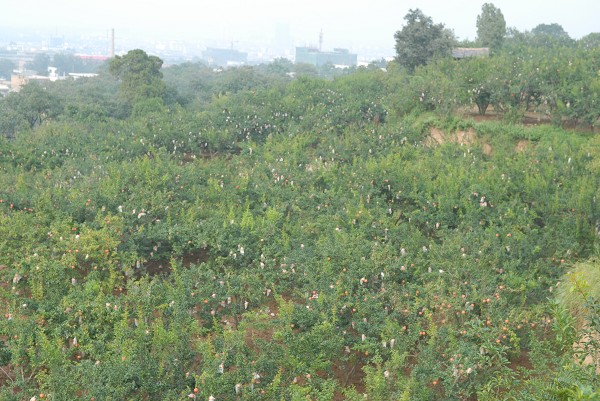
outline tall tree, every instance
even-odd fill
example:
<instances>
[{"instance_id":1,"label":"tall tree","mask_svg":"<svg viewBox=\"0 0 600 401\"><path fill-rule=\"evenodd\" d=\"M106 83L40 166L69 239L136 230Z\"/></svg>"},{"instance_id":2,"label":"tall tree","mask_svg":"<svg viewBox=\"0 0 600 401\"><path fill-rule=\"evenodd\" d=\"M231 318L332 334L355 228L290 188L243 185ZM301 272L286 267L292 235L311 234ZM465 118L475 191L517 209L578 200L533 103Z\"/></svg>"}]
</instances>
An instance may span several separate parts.
<instances>
[{"instance_id":1,"label":"tall tree","mask_svg":"<svg viewBox=\"0 0 600 401\"><path fill-rule=\"evenodd\" d=\"M547 35L552 36L558 38L569 38L568 34L563 28L560 24L555 23L549 24L545 24L541 23L531 30L534 35Z\"/></svg>"},{"instance_id":2,"label":"tall tree","mask_svg":"<svg viewBox=\"0 0 600 401\"><path fill-rule=\"evenodd\" d=\"M478 40L481 45L496 50L501 47L506 35L506 23L503 15L500 9L495 7L492 3L483 3L481 14L477 16L477 23L476 21Z\"/></svg>"},{"instance_id":3,"label":"tall tree","mask_svg":"<svg viewBox=\"0 0 600 401\"><path fill-rule=\"evenodd\" d=\"M13 101L19 95L15 92L13 92L8 94L5 98L0 98L0 135L9 138L13 138L16 132L27 127L27 123L20 113L17 111Z\"/></svg>"},{"instance_id":4,"label":"tall tree","mask_svg":"<svg viewBox=\"0 0 600 401\"><path fill-rule=\"evenodd\" d=\"M594 32L596 33L591 33L583 37L578 41L578 45L583 48L585 49L592 50L600 48L600 33L598 32Z\"/></svg>"},{"instance_id":5,"label":"tall tree","mask_svg":"<svg viewBox=\"0 0 600 401\"><path fill-rule=\"evenodd\" d=\"M31 82L23 86L17 95L15 104L15 108L23 117L28 122L30 129L41 124L46 120L54 118L59 115L62 108L60 99L50 93L46 88L35 82Z\"/></svg>"},{"instance_id":6,"label":"tall tree","mask_svg":"<svg viewBox=\"0 0 600 401\"><path fill-rule=\"evenodd\" d=\"M547 47L554 46L563 46L574 45L575 41L569 37L568 33L564 30L562 26L556 23L550 24L540 24L531 30L532 36L533 44L537 46L543 46Z\"/></svg>"},{"instance_id":7,"label":"tall tree","mask_svg":"<svg viewBox=\"0 0 600 401\"><path fill-rule=\"evenodd\" d=\"M277 58L267 65L265 69L270 74L280 76L285 76L293 71L294 65L291 61L285 58L281 57L282 58Z\"/></svg>"},{"instance_id":8,"label":"tall tree","mask_svg":"<svg viewBox=\"0 0 600 401\"><path fill-rule=\"evenodd\" d=\"M11 60L5 59L0 59L0 78L9 79L11 78L12 72L16 66L15 65Z\"/></svg>"},{"instance_id":9,"label":"tall tree","mask_svg":"<svg viewBox=\"0 0 600 401\"><path fill-rule=\"evenodd\" d=\"M7 137L13 137L18 130L28 127L32 129L47 120L53 119L59 115L63 108L60 99L52 94L45 88L36 82L31 82L23 86L19 92L13 92L0 101L0 133Z\"/></svg>"},{"instance_id":10,"label":"tall tree","mask_svg":"<svg viewBox=\"0 0 600 401\"><path fill-rule=\"evenodd\" d=\"M48 76L48 68L50 64L50 56L44 53L39 53L34 56L32 61L26 65L27 68L34 71L39 75Z\"/></svg>"},{"instance_id":11,"label":"tall tree","mask_svg":"<svg viewBox=\"0 0 600 401\"><path fill-rule=\"evenodd\" d=\"M408 14L404 17L406 24L401 30L396 32L394 36L396 43L395 47L396 51L396 61L400 64L406 67L412 72L417 66L426 64L431 59L438 56L445 56L450 55L452 48L456 41L452 31L444 28L443 24L434 24L431 18L427 16L419 9L410 9Z\"/></svg>"},{"instance_id":12,"label":"tall tree","mask_svg":"<svg viewBox=\"0 0 600 401\"><path fill-rule=\"evenodd\" d=\"M131 106L138 102L154 98L164 98L166 91L166 86L162 79L162 74L161 69L163 62L158 56L150 56L144 51L140 49L130 50L125 56L117 56L110 61L109 68L109 72L121 81L120 93Z\"/></svg>"}]
</instances>

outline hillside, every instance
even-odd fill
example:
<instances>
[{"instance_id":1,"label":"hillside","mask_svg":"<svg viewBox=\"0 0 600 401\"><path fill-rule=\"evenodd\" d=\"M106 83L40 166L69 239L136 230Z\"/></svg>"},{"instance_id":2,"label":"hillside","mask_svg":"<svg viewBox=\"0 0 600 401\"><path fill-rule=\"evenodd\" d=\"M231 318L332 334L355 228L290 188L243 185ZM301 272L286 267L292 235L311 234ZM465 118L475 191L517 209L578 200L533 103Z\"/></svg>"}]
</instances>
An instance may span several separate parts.
<instances>
[{"instance_id":1,"label":"hillside","mask_svg":"<svg viewBox=\"0 0 600 401\"><path fill-rule=\"evenodd\" d=\"M573 344L595 325L580 326L555 295L571 282L566 274L581 262L596 263L599 239L600 137L591 133L565 130L558 125L523 126L512 118L480 122L420 108L407 108L405 93L396 92L408 79L404 72L366 69L331 80L307 77L265 80L253 69L243 69L218 78L228 89L178 103L173 78L165 70L166 100L138 99L131 103L116 95L119 86L107 77L39 90L62 101L58 111L40 113L40 122L19 128L0 142L0 397L4 400L40 399L63 400L183 400L188 398L226 400L439 400L562 399L576 393L598 395L598 379L592 367L575 364ZM251 87L235 87L234 82L252 82Z\"/></svg>"}]
</instances>

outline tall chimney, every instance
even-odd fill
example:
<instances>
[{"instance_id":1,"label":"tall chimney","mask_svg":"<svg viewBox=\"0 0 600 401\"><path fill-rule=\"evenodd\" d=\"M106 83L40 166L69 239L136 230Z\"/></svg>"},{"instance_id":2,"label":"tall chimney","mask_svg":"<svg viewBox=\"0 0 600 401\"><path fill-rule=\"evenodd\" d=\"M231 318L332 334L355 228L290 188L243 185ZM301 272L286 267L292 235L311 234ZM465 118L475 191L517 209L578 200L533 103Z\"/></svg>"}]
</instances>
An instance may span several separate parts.
<instances>
[{"instance_id":1,"label":"tall chimney","mask_svg":"<svg viewBox=\"0 0 600 401\"><path fill-rule=\"evenodd\" d=\"M114 58L115 54L115 32L113 27L111 30L111 34L110 53L110 58Z\"/></svg>"},{"instance_id":2,"label":"tall chimney","mask_svg":"<svg viewBox=\"0 0 600 401\"><path fill-rule=\"evenodd\" d=\"M321 29L319 36L319 51L322 51L323 38L324 34L323 36L323 30Z\"/></svg>"}]
</instances>

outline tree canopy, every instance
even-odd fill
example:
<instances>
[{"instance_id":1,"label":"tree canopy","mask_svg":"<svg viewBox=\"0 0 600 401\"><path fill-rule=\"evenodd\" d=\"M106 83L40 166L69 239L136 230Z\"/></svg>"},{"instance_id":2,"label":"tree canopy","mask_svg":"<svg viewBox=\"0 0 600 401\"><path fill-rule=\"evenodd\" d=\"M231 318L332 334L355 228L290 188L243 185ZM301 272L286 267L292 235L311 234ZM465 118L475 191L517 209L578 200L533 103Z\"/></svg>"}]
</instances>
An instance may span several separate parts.
<instances>
[{"instance_id":1,"label":"tree canopy","mask_svg":"<svg viewBox=\"0 0 600 401\"><path fill-rule=\"evenodd\" d=\"M503 15L500 9L495 7L491 2L483 4L481 13L477 17L477 34L478 40L482 46L488 47L493 50L497 50L501 47L506 35L506 23Z\"/></svg>"},{"instance_id":2,"label":"tree canopy","mask_svg":"<svg viewBox=\"0 0 600 401\"><path fill-rule=\"evenodd\" d=\"M585 49L590 50L599 49L600 47L600 32L594 32L596 33L591 33L583 37L579 40L579 46Z\"/></svg>"},{"instance_id":3,"label":"tree canopy","mask_svg":"<svg viewBox=\"0 0 600 401\"><path fill-rule=\"evenodd\" d=\"M162 74L161 69L163 62L159 57L149 55L144 51L140 49L130 50L125 56L117 56L109 62L109 72L121 81L120 93L127 101L131 106L138 102L152 98L163 98L165 95L166 87L162 79Z\"/></svg>"},{"instance_id":4,"label":"tree canopy","mask_svg":"<svg viewBox=\"0 0 600 401\"><path fill-rule=\"evenodd\" d=\"M5 59L0 59L0 78L9 79L11 78L12 72L16 66L11 60Z\"/></svg>"},{"instance_id":5,"label":"tree canopy","mask_svg":"<svg viewBox=\"0 0 600 401\"><path fill-rule=\"evenodd\" d=\"M0 104L0 133L7 137L12 137L19 128L27 127L31 129L41 124L45 121L53 118L60 114L62 108L60 99L55 96L43 86L36 82L30 82L24 86L19 92L11 92Z\"/></svg>"},{"instance_id":6,"label":"tree canopy","mask_svg":"<svg viewBox=\"0 0 600 401\"><path fill-rule=\"evenodd\" d=\"M456 41L453 32L445 28L443 23L434 24L432 19L424 14L420 9L411 9L404 18L406 24L401 30L396 32L394 36L396 42L395 46L396 52L396 61L407 68L411 71L418 66L423 65L436 56L445 56L450 55L452 48Z\"/></svg>"},{"instance_id":7,"label":"tree canopy","mask_svg":"<svg viewBox=\"0 0 600 401\"><path fill-rule=\"evenodd\" d=\"M556 23L547 24L541 23L531 30L534 35L546 35L553 36L559 38L569 38L568 34L561 25Z\"/></svg>"},{"instance_id":8,"label":"tree canopy","mask_svg":"<svg viewBox=\"0 0 600 401\"><path fill-rule=\"evenodd\" d=\"M35 71L38 75L42 75L44 76L48 75L48 68L50 64L50 56L44 53L37 53L31 62L27 63L26 67L31 70Z\"/></svg>"}]
</instances>

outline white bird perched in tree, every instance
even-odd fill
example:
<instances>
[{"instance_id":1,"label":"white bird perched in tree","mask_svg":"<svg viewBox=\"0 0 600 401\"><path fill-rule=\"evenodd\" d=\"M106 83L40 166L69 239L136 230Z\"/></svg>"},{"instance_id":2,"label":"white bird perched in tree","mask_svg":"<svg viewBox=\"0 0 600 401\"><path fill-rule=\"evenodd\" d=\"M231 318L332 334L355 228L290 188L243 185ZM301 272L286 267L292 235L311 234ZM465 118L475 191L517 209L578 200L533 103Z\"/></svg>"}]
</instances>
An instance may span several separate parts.
<instances>
[{"instance_id":1,"label":"white bird perched in tree","mask_svg":"<svg viewBox=\"0 0 600 401\"><path fill-rule=\"evenodd\" d=\"M214 396L212 395L210 395L208 399L208 401L214 401L216 400Z\"/></svg>"}]
</instances>

